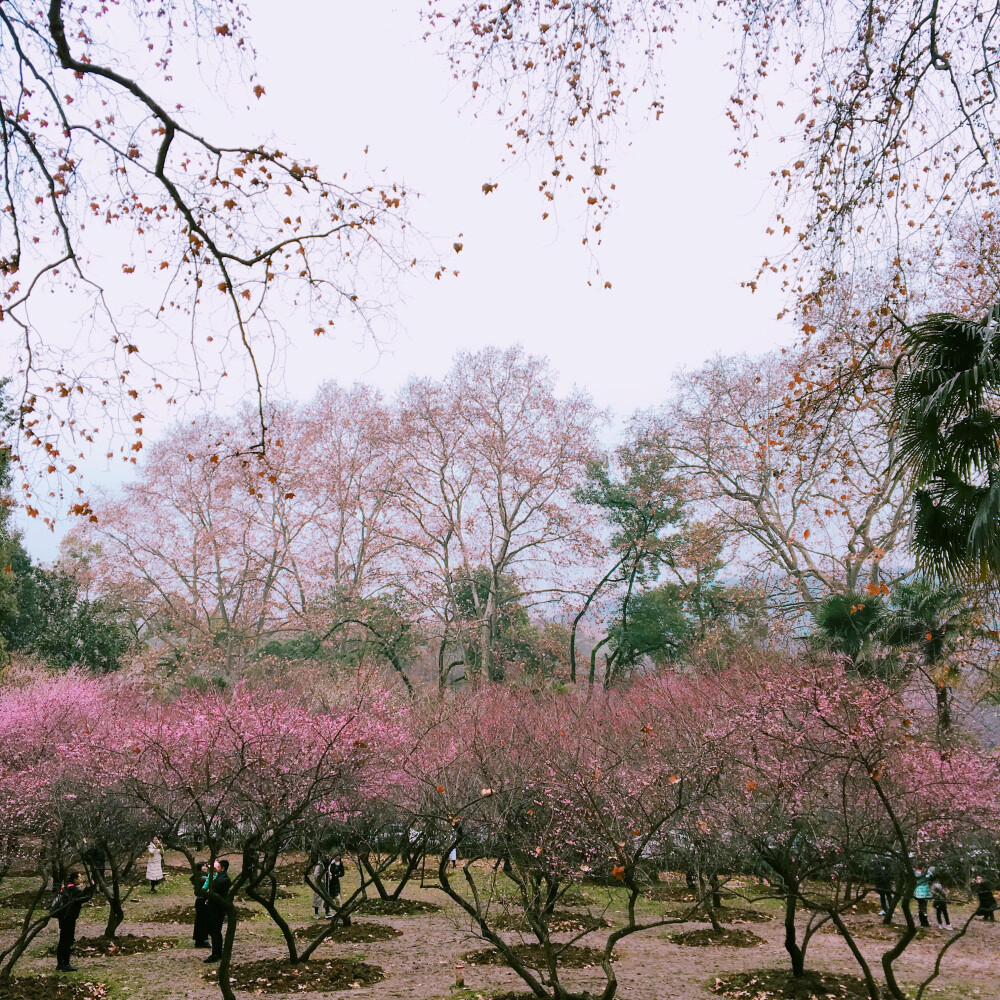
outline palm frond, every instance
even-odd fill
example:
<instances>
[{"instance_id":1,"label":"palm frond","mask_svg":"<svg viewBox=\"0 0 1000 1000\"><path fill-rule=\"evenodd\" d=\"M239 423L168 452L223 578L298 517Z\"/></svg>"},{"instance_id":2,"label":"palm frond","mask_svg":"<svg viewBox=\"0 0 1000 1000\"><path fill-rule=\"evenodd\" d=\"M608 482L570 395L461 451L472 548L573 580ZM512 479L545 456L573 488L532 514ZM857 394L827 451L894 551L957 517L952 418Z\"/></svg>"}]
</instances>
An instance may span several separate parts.
<instances>
[{"instance_id":1,"label":"palm frond","mask_svg":"<svg viewBox=\"0 0 1000 1000\"><path fill-rule=\"evenodd\" d=\"M895 396L896 435L894 460L915 489L914 500L913 545L920 567L942 579L969 580L1000 573L1000 339L995 308L986 321L978 322L950 314L932 313L909 330L903 344L909 354L910 370L898 381Z\"/></svg>"}]
</instances>

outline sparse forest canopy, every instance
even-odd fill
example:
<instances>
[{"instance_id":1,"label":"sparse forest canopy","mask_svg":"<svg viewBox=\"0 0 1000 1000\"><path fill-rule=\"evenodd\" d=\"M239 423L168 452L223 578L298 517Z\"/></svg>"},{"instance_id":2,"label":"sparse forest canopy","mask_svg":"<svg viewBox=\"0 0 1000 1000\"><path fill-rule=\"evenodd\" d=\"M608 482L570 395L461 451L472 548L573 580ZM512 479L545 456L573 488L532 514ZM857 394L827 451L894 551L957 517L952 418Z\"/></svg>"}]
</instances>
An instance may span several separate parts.
<instances>
[{"instance_id":1,"label":"sparse forest canopy","mask_svg":"<svg viewBox=\"0 0 1000 1000\"><path fill-rule=\"evenodd\" d=\"M619 133L639 118L657 118L678 95L660 91L660 67L703 20L732 35L730 117L739 137L733 152L737 165L755 153L756 141L776 135L788 150L771 171L777 199L775 260L763 262L757 278L778 271L783 287L805 301L843 275L871 265L890 268L889 300L904 298L930 261L945 253L954 230L972 217L992 234L998 135L995 116L1000 30L995 5L980 2L848 3L723 0L706 10L682 0L604 0L583 4L549 0L492 0L486 3L435 1L428 16L431 32L445 39L455 78L466 81L484 107L497 110L509 128L509 155L534 153L546 169L539 188L548 203L562 190L582 196L591 213L590 240L597 238L613 202L614 154Z\"/></svg>"},{"instance_id":2,"label":"sparse forest canopy","mask_svg":"<svg viewBox=\"0 0 1000 1000\"><path fill-rule=\"evenodd\" d=\"M223 0L83 4L69 0L9 0L0 9L0 135L3 147L0 270L3 280L2 353L11 363L9 397L20 419L10 440L17 459L36 468L38 448L50 473L75 471L80 445L100 437L110 452L133 459L143 446L142 421L151 396L175 401L208 391L231 369L257 397L256 433L246 447L263 448L265 366L291 308L319 335L329 333L345 309L371 322L386 281L415 262L403 251L407 192L399 185L325 170L252 134L236 140L200 130L213 92L240 105L256 102L265 93L255 74L244 5ZM90 513L82 493L72 513ZM214 86L192 84L208 71Z\"/></svg>"},{"instance_id":3,"label":"sparse forest canopy","mask_svg":"<svg viewBox=\"0 0 1000 1000\"><path fill-rule=\"evenodd\" d=\"M64 666L70 661L41 641L53 617L109 627L86 662L111 668L129 648L245 666L248 657L381 659L409 686L408 662L432 648L438 689L476 674L499 682L509 670L575 677L582 645L591 660L579 672L611 683L622 674L778 633L786 640L825 596L882 593L913 571L903 538L912 513L910 486L894 457L894 398L905 326L932 303L969 313L989 297L996 274L991 211L996 13L973 4L895 6L719 3L709 18L734 34L732 111L740 161L767 131L778 131L792 158L773 172L780 200L777 234L793 241L776 270L800 306L805 344L765 359L717 359L692 374L638 432L601 455L599 413L584 392L556 393L552 368L517 348L461 354L444 379L413 378L391 401L364 387L325 386L307 407L268 400L258 345L280 355L284 318L307 315L313 333L327 333L343 309L372 321L376 284L417 264L400 185L332 174L277 146L205 134L206 110L186 103L202 66L212 66L226 100L260 100L244 6L219 0L84 6L64 0L2 4L0 138L4 142L3 323L13 360L4 472L43 456L42 474L70 473L106 427L129 428L107 451L139 465L149 392L176 402L242 366L253 392L238 418L205 420L173 429L120 497L93 498L79 485L71 507L93 534L72 540L55 570L28 566L7 530L10 574L33 594L14 612L10 579L0 588L8 641ZM596 233L609 209L615 129L643 106L662 111L657 68L702 12L669 1L429 4L430 35L444 39L454 72L509 122L511 152L541 150L544 198L580 186ZM137 309L128 289L143 271L158 291ZM35 486L12 493L36 517Z\"/></svg>"},{"instance_id":4,"label":"sparse forest canopy","mask_svg":"<svg viewBox=\"0 0 1000 1000\"><path fill-rule=\"evenodd\" d=\"M789 420L788 405L800 354L716 360L683 379L674 398L653 412L636 414L607 451L597 441L600 413L582 392L556 393L552 367L523 348L460 354L445 377L413 379L388 398L363 385L324 384L310 402L272 407L267 451L251 455L245 447L251 416L180 425L150 448L135 480L116 494L94 499L95 517L66 538L58 566L44 572L18 561L17 585L34 595L10 619L58 637L43 610L84 627L97 612L130 657L174 685L228 684L306 669L318 679L383 670L411 694L486 681L551 685L584 680L610 687L664 664L723 668L733 656L793 651L842 656L857 675L881 677L898 688L926 676L947 729L955 689L966 699L990 692L994 609L987 594L959 589L943 602L974 605L965 617L916 609L907 622L879 618L882 601L895 612L923 586L904 542L910 496L888 461L887 426L875 408L845 409L835 394L812 402L810 422ZM103 663L99 658L66 660L40 641L21 645L57 665ZM74 615L56 613L69 589L84 599ZM923 636L939 618L942 637L929 659Z\"/></svg>"},{"instance_id":5,"label":"sparse forest canopy","mask_svg":"<svg viewBox=\"0 0 1000 1000\"><path fill-rule=\"evenodd\" d=\"M460 355L443 380L413 379L390 401L362 385L347 389L327 383L306 406L287 405L269 412L270 437L265 455L246 454L246 419L180 427L153 448L139 478L117 497L96 504L97 521L70 549L98 554L84 566L68 555L95 588L120 607L132 607L144 641L165 642L190 658L216 660L223 673L259 650L348 658L367 651L404 677L418 629L438 648L438 680L443 688L455 666L499 680L506 664L549 663L549 644L525 626L529 607L559 604L575 592L575 582L600 546L599 526L572 494L598 449L593 430L600 414L584 393L557 394L549 364L519 349L489 350Z\"/></svg>"},{"instance_id":6,"label":"sparse forest canopy","mask_svg":"<svg viewBox=\"0 0 1000 1000\"><path fill-rule=\"evenodd\" d=\"M0 13L3 91L0 95L4 215L0 264L4 279L3 330L20 420L14 453L26 461L33 445L44 452L43 468L69 469L79 461L70 441L115 431L108 450L135 458L149 392L174 400L203 391L230 369L246 373L263 406L262 345L283 343L282 320L293 307L317 333L328 332L343 309L371 318L383 280L415 262L406 234L406 191L399 185L348 176L247 135L242 142L202 131L210 89L251 105L265 93L256 76L245 6L220 0L83 5L65 0L9 0ZM790 152L772 171L780 204L773 228L782 242L760 273L777 270L787 288L808 305L834 281L869 264L887 271L886 302L912 295L929 265L976 271L975 253L995 244L990 199L995 191L997 14L988 4L924 2L891 6L810 3L716 4L709 15L674 0L609 0L585 5L543 0L485 3L433 3L427 13L430 34L443 41L455 75L469 83L478 101L497 108L510 127L509 153L540 150L543 197L579 189L592 216L592 239L612 204L614 153L618 133L646 112L655 118L675 96L658 92L658 68L701 15L733 35L731 116L739 132L737 163L750 154L757 137L777 132ZM133 274L156 283L140 305L127 277ZM210 66L214 88L183 85ZM73 512L90 513L82 493Z\"/></svg>"}]
</instances>

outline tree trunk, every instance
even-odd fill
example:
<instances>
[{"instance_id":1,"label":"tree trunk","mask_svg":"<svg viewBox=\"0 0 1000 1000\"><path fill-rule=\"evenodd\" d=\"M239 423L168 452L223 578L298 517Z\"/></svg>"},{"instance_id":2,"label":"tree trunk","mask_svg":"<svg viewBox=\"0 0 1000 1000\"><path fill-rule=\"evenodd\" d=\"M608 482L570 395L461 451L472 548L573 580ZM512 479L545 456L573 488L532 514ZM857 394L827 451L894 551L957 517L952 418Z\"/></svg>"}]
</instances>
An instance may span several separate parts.
<instances>
[{"instance_id":1,"label":"tree trunk","mask_svg":"<svg viewBox=\"0 0 1000 1000\"><path fill-rule=\"evenodd\" d=\"M375 866L371 864L369 853L359 853L358 858L366 874L368 875L370 883L374 886L380 899L385 900L391 898L383 883Z\"/></svg>"},{"instance_id":2,"label":"tree trunk","mask_svg":"<svg viewBox=\"0 0 1000 1000\"><path fill-rule=\"evenodd\" d=\"M105 938L112 939L116 938L118 929L124 920L125 916L123 906L118 898L109 901L109 914L103 934Z\"/></svg>"},{"instance_id":3,"label":"tree trunk","mask_svg":"<svg viewBox=\"0 0 1000 1000\"><path fill-rule=\"evenodd\" d=\"M109 912L103 936L110 939L116 938L118 928L124 920L124 910L121 895L121 883L116 860L112 860L110 865L111 873L110 892L102 877L100 887L109 905Z\"/></svg>"},{"instance_id":4,"label":"tree trunk","mask_svg":"<svg viewBox=\"0 0 1000 1000\"><path fill-rule=\"evenodd\" d=\"M711 883L711 879L706 877L703 872L699 870L698 877L698 891L703 902L703 907L712 926L713 932L717 934L722 934L724 929L719 921L715 911L716 903L716 894Z\"/></svg>"},{"instance_id":5,"label":"tree trunk","mask_svg":"<svg viewBox=\"0 0 1000 1000\"><path fill-rule=\"evenodd\" d=\"M798 945L796 935L796 908L797 898L795 894L789 892L785 897L785 931L784 946L790 957L793 977L801 978L805 971L804 960L805 950Z\"/></svg>"},{"instance_id":6,"label":"tree trunk","mask_svg":"<svg viewBox=\"0 0 1000 1000\"><path fill-rule=\"evenodd\" d=\"M577 679L576 643L579 625L593 601L607 582L621 566L620 559L588 595L582 608L573 620L570 636L569 656L570 660L570 679L574 684Z\"/></svg>"},{"instance_id":7,"label":"tree trunk","mask_svg":"<svg viewBox=\"0 0 1000 1000\"><path fill-rule=\"evenodd\" d=\"M230 899L226 901L227 922L226 932L223 941L222 957L217 967L218 971L217 976L219 989L224 1000L237 1000L235 993L231 985L229 976L232 952L237 928L238 916L235 906Z\"/></svg>"},{"instance_id":8,"label":"tree trunk","mask_svg":"<svg viewBox=\"0 0 1000 1000\"><path fill-rule=\"evenodd\" d=\"M951 726L950 688L942 682L938 682L936 693L936 708L938 733L939 737L944 737L949 733Z\"/></svg>"},{"instance_id":9,"label":"tree trunk","mask_svg":"<svg viewBox=\"0 0 1000 1000\"><path fill-rule=\"evenodd\" d=\"M10 980L14 966L39 932L46 926L48 920L40 920L30 926L26 933L22 932L21 936L15 943L7 954L5 963L0 968L0 983L6 983Z\"/></svg>"},{"instance_id":10,"label":"tree trunk","mask_svg":"<svg viewBox=\"0 0 1000 1000\"><path fill-rule=\"evenodd\" d=\"M247 887L246 891L249 898L261 905L265 910L272 921L278 928L284 940L288 953L290 964L297 964L300 959L294 935L289 926L275 905L273 895L267 896L259 892L257 887Z\"/></svg>"},{"instance_id":11,"label":"tree trunk","mask_svg":"<svg viewBox=\"0 0 1000 1000\"><path fill-rule=\"evenodd\" d=\"M872 974L870 967L857 945L856 941L845 925L839 912L835 910L830 912L831 919L852 953L862 972L869 995L869 1000L880 1000L880 992Z\"/></svg>"},{"instance_id":12,"label":"tree trunk","mask_svg":"<svg viewBox=\"0 0 1000 1000\"><path fill-rule=\"evenodd\" d=\"M423 845L421 842L419 850L414 850L407 864L407 867L397 885L391 894L389 898L394 899L400 898L402 891L410 880L419 865L420 859L423 853Z\"/></svg>"},{"instance_id":13,"label":"tree trunk","mask_svg":"<svg viewBox=\"0 0 1000 1000\"><path fill-rule=\"evenodd\" d=\"M713 872L707 877L712 891L712 904L713 908L721 908L723 904L718 875L717 872Z\"/></svg>"},{"instance_id":14,"label":"tree trunk","mask_svg":"<svg viewBox=\"0 0 1000 1000\"><path fill-rule=\"evenodd\" d=\"M610 641L610 636L607 636L592 648L590 658L590 665L588 682L592 687L595 682L597 653L606 643Z\"/></svg>"},{"instance_id":15,"label":"tree trunk","mask_svg":"<svg viewBox=\"0 0 1000 1000\"><path fill-rule=\"evenodd\" d=\"M496 639L497 625L496 596L495 592L497 585L495 578L487 598L482 630L483 662L487 678L490 682L499 683L504 680L504 670L498 665L496 657Z\"/></svg>"},{"instance_id":16,"label":"tree trunk","mask_svg":"<svg viewBox=\"0 0 1000 1000\"><path fill-rule=\"evenodd\" d=\"M882 958L883 973L886 980L886 986L890 996L897 1000L906 1000L906 993L899 985L895 975L894 964L916 936L916 926L911 909L912 887L913 881L911 877L904 887L903 897L901 901L901 908L906 924L906 929L902 936L891 949L883 953Z\"/></svg>"},{"instance_id":17,"label":"tree trunk","mask_svg":"<svg viewBox=\"0 0 1000 1000\"><path fill-rule=\"evenodd\" d=\"M448 676L451 668L446 671L444 666L445 656L447 648L447 631L440 644L438 652L438 693L439 699L444 697L447 687Z\"/></svg>"}]
</instances>

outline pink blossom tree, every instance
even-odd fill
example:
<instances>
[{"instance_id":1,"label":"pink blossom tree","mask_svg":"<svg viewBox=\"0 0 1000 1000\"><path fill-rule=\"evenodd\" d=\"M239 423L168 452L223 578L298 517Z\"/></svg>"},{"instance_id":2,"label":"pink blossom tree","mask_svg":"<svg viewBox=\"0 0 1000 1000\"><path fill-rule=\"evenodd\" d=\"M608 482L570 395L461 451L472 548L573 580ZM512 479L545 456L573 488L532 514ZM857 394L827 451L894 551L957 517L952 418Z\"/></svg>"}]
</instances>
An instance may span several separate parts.
<instances>
[{"instance_id":1,"label":"pink blossom tree","mask_svg":"<svg viewBox=\"0 0 1000 1000\"><path fill-rule=\"evenodd\" d=\"M88 720L86 731L75 734L72 742L63 747L52 773L50 803L53 824L70 857L82 863L95 887L108 903L108 916L104 931L104 937L114 938L125 917L125 905L145 880L140 860L145 858L148 844L161 830L161 819L133 794L125 778L122 757L115 746L123 731L135 725L130 699L112 699L105 696L96 715Z\"/></svg>"},{"instance_id":2,"label":"pink blossom tree","mask_svg":"<svg viewBox=\"0 0 1000 1000\"><path fill-rule=\"evenodd\" d=\"M292 931L276 906L277 886L274 869L281 854L322 825L327 818L340 816L352 807L349 791L361 781L380 740L390 736L375 714L362 719L352 710L317 713L298 706L281 693L262 693L239 688L230 699L219 696L191 696L171 706L155 706L133 734L123 756L133 755L130 780L134 793L171 833L169 839L186 855L194 874L197 862L189 843L195 832L208 849L210 863L231 850L242 862L226 893L216 892L211 881L204 893L225 910L228 922L218 974L219 987L226 1000L234 1000L228 973L239 920L234 898L242 890L264 907L281 932L292 962L308 958L312 947L299 954Z\"/></svg>"},{"instance_id":3,"label":"pink blossom tree","mask_svg":"<svg viewBox=\"0 0 1000 1000\"><path fill-rule=\"evenodd\" d=\"M807 941L822 922L832 922L857 961L872 1000L881 994L875 975L842 916L866 893L857 880L882 860L899 873L898 891L904 922L899 938L880 956L885 988L897 1000L905 998L893 967L917 933L912 908L918 870L944 855L950 844L1000 833L996 758L972 745L942 748L934 738L934 720L922 718L875 684L862 685L837 666L764 676L741 670L732 677L730 704L740 701L727 741L723 824L785 903L785 943L795 976L803 975ZM801 939L796 936L796 910L808 914Z\"/></svg>"},{"instance_id":4,"label":"pink blossom tree","mask_svg":"<svg viewBox=\"0 0 1000 1000\"><path fill-rule=\"evenodd\" d=\"M14 873L32 877L36 886L28 892L21 919L14 927L11 938L0 945L0 982L9 979L18 960L50 918L49 903L69 864L79 858L78 847L62 819L81 789L80 783L63 781L65 762L86 741L88 732L108 711L111 703L103 683L70 675L0 691L0 881Z\"/></svg>"},{"instance_id":5,"label":"pink blossom tree","mask_svg":"<svg viewBox=\"0 0 1000 1000\"><path fill-rule=\"evenodd\" d=\"M636 909L638 899L649 886L653 859L672 828L710 794L717 777L687 685L662 681L637 686L627 692L544 698L487 692L463 704L452 724L435 732L423 750L424 763L435 757L440 763L426 771L427 809L445 842L438 873L444 892L468 915L473 931L494 947L537 997L577 1000L593 996L566 987L559 964L562 951L603 922L592 912L566 942L555 940L557 908L573 887L595 879L621 889L608 889L608 906L624 892L625 921L605 934L599 962L605 979L596 996L611 1000L618 990L612 955L618 942L631 934L689 919L697 909L648 917ZM496 870L484 879L477 861L489 858L505 861L505 875L513 887L533 948L526 951L509 943L503 935L504 884ZM452 848L469 860L459 872L450 870L447 856Z\"/></svg>"}]
</instances>

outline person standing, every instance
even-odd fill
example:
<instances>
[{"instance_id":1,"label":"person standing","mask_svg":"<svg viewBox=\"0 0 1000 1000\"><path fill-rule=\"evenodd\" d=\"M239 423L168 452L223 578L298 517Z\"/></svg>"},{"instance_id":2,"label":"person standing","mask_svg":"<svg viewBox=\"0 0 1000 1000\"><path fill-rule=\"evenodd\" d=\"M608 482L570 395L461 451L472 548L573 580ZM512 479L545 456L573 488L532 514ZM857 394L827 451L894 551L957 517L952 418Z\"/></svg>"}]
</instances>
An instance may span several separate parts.
<instances>
[{"instance_id":1,"label":"person standing","mask_svg":"<svg viewBox=\"0 0 1000 1000\"><path fill-rule=\"evenodd\" d=\"M205 886L208 873L208 862L200 862L195 873L191 877L191 882L195 890L193 939L195 948L210 948L207 908L208 899L197 892Z\"/></svg>"},{"instance_id":2,"label":"person standing","mask_svg":"<svg viewBox=\"0 0 1000 1000\"><path fill-rule=\"evenodd\" d=\"M972 892L978 896L978 905L975 915L982 916L984 921L995 922L996 899L993 892L992 884L981 876L977 875L973 881Z\"/></svg>"},{"instance_id":3,"label":"person standing","mask_svg":"<svg viewBox=\"0 0 1000 1000\"><path fill-rule=\"evenodd\" d=\"M204 961L208 963L220 961L222 956L222 932L226 917L226 906L222 899L228 899L231 883L231 879L228 873L229 861L225 859L217 859L214 864L214 872L210 879L207 875L203 888L211 893L206 902L206 922L211 944L211 953Z\"/></svg>"},{"instance_id":4,"label":"person standing","mask_svg":"<svg viewBox=\"0 0 1000 1000\"><path fill-rule=\"evenodd\" d=\"M53 902L52 911L57 920L59 928L59 937L56 951L57 963L57 971L76 971L76 967L71 964L72 949L75 938L76 925L83 903L94 895L94 887L84 890L81 884L82 878L79 872L74 871L69 873L66 882Z\"/></svg>"},{"instance_id":5,"label":"person standing","mask_svg":"<svg viewBox=\"0 0 1000 1000\"><path fill-rule=\"evenodd\" d=\"M320 910L322 906L326 918L330 918L330 886L332 859L324 855L317 862L312 871L313 890L312 901L315 919L320 919Z\"/></svg>"},{"instance_id":6,"label":"person standing","mask_svg":"<svg viewBox=\"0 0 1000 1000\"><path fill-rule=\"evenodd\" d=\"M873 876L873 885L879 895L880 911L884 924L891 924L895 903L895 888L892 870L885 858L877 860Z\"/></svg>"},{"instance_id":7,"label":"person standing","mask_svg":"<svg viewBox=\"0 0 1000 1000\"><path fill-rule=\"evenodd\" d=\"M933 869L924 870L917 867L914 873L916 880L916 886L914 890L914 897L917 901L919 922L921 927L929 927L928 910L928 902L931 898L931 880Z\"/></svg>"},{"instance_id":8,"label":"person standing","mask_svg":"<svg viewBox=\"0 0 1000 1000\"><path fill-rule=\"evenodd\" d=\"M342 906L341 881L346 872L342 857L339 853L332 858L322 857L313 869L313 880L315 887L312 899L315 917L319 919L321 905L324 910L324 919L332 919L331 902L339 910ZM350 925L350 918L345 915L342 920L345 926Z\"/></svg>"},{"instance_id":9,"label":"person standing","mask_svg":"<svg viewBox=\"0 0 1000 1000\"><path fill-rule=\"evenodd\" d=\"M947 905L947 895L941 882L936 880L931 886L931 893L934 904L936 920L939 929L952 930Z\"/></svg>"},{"instance_id":10,"label":"person standing","mask_svg":"<svg viewBox=\"0 0 1000 1000\"><path fill-rule=\"evenodd\" d=\"M93 879L95 875L102 880L107 878L107 853L99 843L90 841L85 837L82 842L81 859Z\"/></svg>"},{"instance_id":11,"label":"person standing","mask_svg":"<svg viewBox=\"0 0 1000 1000\"><path fill-rule=\"evenodd\" d=\"M154 895L157 891L157 886L163 882L164 876L162 864L163 860L163 845L159 838L154 836L147 849L148 853L146 872L146 879L150 885L150 892Z\"/></svg>"},{"instance_id":12,"label":"person standing","mask_svg":"<svg viewBox=\"0 0 1000 1000\"><path fill-rule=\"evenodd\" d=\"M339 911L343 905L341 891L341 880L345 875L345 868L341 854L334 857L329 870L329 894ZM344 926L350 926L350 916L344 913L342 920Z\"/></svg>"}]
</instances>

